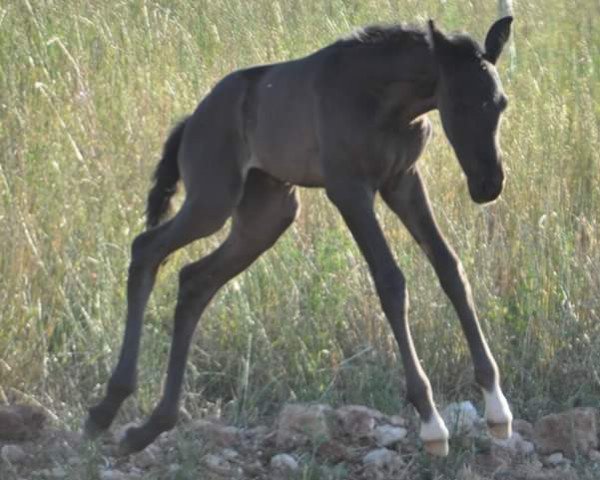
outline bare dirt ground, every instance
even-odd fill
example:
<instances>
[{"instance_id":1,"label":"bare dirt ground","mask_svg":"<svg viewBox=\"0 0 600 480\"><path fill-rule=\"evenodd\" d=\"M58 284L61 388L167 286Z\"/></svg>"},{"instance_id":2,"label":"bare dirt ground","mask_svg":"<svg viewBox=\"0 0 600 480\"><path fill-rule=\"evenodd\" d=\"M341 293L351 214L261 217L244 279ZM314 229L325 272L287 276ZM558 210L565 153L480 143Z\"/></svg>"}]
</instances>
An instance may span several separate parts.
<instances>
[{"instance_id":1,"label":"bare dirt ground","mask_svg":"<svg viewBox=\"0 0 600 480\"><path fill-rule=\"evenodd\" d=\"M118 455L117 440L127 426L116 427L97 442L85 441L80 433L55 428L45 412L36 407L17 405L0 407L0 480L51 479L89 479L112 480L141 479L273 479L325 479L376 480L392 479L523 480L588 480L600 478L600 409L579 408L543 417L532 424L522 420L514 420L512 439L499 441L489 437L484 421L470 402L449 404L442 412L452 432L451 455L445 459L434 459L423 453L416 435L417 427L414 421L397 416L388 416L364 406L346 406L334 409L326 405L287 404L272 424L243 428L228 425L217 417L183 421L174 431L164 434L143 452L125 457Z\"/></svg>"}]
</instances>

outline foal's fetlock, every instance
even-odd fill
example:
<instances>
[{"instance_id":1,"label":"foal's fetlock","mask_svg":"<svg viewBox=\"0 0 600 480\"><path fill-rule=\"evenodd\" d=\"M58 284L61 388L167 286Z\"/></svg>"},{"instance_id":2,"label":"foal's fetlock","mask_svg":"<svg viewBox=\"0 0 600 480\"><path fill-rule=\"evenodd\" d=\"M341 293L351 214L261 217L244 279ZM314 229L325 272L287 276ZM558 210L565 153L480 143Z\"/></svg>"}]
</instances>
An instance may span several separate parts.
<instances>
[{"instance_id":1,"label":"foal's fetlock","mask_svg":"<svg viewBox=\"0 0 600 480\"><path fill-rule=\"evenodd\" d=\"M171 430L176 425L178 416L169 414L153 414L146 423L138 427L132 427L126 430L123 437L119 441L118 453L123 456L138 452L142 450L149 445L162 433Z\"/></svg>"},{"instance_id":2,"label":"foal's fetlock","mask_svg":"<svg viewBox=\"0 0 600 480\"><path fill-rule=\"evenodd\" d=\"M428 420L421 419L421 426L419 436L423 443L425 451L431 455L444 457L448 455L449 451L449 445L448 441L449 437L449 433L443 420L436 409L434 408Z\"/></svg>"},{"instance_id":3,"label":"foal's fetlock","mask_svg":"<svg viewBox=\"0 0 600 480\"><path fill-rule=\"evenodd\" d=\"M508 439L512 434L512 423L513 417L508 402L497 382L492 389L482 389L485 402L485 417L490 434L494 437L500 439Z\"/></svg>"},{"instance_id":4,"label":"foal's fetlock","mask_svg":"<svg viewBox=\"0 0 600 480\"><path fill-rule=\"evenodd\" d=\"M111 409L106 408L102 403L88 409L88 414L83 427L85 437L89 439L95 439L101 435L110 427L115 415Z\"/></svg>"}]
</instances>

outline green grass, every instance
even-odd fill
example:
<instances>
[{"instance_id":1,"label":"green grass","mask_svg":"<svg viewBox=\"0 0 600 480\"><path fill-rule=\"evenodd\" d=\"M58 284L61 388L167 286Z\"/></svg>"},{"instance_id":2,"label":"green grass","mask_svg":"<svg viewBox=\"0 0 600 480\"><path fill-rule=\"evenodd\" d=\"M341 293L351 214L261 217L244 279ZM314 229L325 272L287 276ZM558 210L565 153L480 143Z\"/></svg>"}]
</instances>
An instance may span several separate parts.
<instances>
[{"instance_id":1,"label":"green grass","mask_svg":"<svg viewBox=\"0 0 600 480\"><path fill-rule=\"evenodd\" d=\"M226 73L243 66L303 56L366 22L421 21L432 16L447 30L463 29L482 39L496 12L495 2L395 1L162 1L101 2L21 0L2 4L0 14L0 397L33 399L55 411L68 426L77 427L86 409L102 392L120 347L124 313L124 288L131 240L143 229L143 211L150 175L173 121L190 112L213 84ZM516 59L504 58L500 70L511 104L501 130L509 181L498 203L483 209L470 201L462 174L436 119L436 135L421 162L439 223L460 256L471 281L483 326L502 371L504 384L518 416L534 418L545 412L581 404L599 406L600 393L600 39L599 6L594 0L517 2L515 29ZM338 215L321 192L302 190L302 215L276 247L223 289L202 318L189 363L184 406L192 415L209 402L223 404L226 413L240 423L255 421L290 399L365 403L391 413L405 407L398 353L363 261ZM407 280L411 301L410 317L417 348L440 401L480 397L473 385L469 355L455 315L425 259L394 215L378 204L378 214ZM126 406L122 419L148 413L158 396L168 350L179 267L216 248L224 232L177 253L161 273L148 311L140 365L140 391Z\"/></svg>"}]
</instances>

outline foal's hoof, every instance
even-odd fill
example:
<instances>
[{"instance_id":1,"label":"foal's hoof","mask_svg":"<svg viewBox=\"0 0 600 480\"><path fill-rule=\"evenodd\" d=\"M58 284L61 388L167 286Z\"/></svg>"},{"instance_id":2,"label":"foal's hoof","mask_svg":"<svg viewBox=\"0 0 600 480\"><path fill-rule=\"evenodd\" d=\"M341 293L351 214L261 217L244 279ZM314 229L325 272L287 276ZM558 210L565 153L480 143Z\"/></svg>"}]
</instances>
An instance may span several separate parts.
<instances>
[{"instance_id":1,"label":"foal's hoof","mask_svg":"<svg viewBox=\"0 0 600 480\"><path fill-rule=\"evenodd\" d=\"M83 432L84 438L90 440L94 440L101 436L107 429L99 425L89 414L84 423Z\"/></svg>"},{"instance_id":2,"label":"foal's hoof","mask_svg":"<svg viewBox=\"0 0 600 480\"><path fill-rule=\"evenodd\" d=\"M488 429L490 433L493 437L497 439L504 440L510 438L512 434L512 427L511 422L501 423L496 423L488 422Z\"/></svg>"},{"instance_id":3,"label":"foal's hoof","mask_svg":"<svg viewBox=\"0 0 600 480\"><path fill-rule=\"evenodd\" d=\"M449 452L449 444L447 439L443 439L441 440L437 440L424 442L424 448L427 453L434 456L443 457L447 456Z\"/></svg>"},{"instance_id":4,"label":"foal's hoof","mask_svg":"<svg viewBox=\"0 0 600 480\"><path fill-rule=\"evenodd\" d=\"M435 408L430 419L427 421L421 423L421 427L419 435L423 443L425 451L430 454L435 456L444 457L448 455L449 451L449 445L448 441L449 437L449 432L442 418Z\"/></svg>"},{"instance_id":5,"label":"foal's hoof","mask_svg":"<svg viewBox=\"0 0 600 480\"><path fill-rule=\"evenodd\" d=\"M117 452L116 452L118 456L127 456L138 452L142 450L153 441L155 437L148 435L143 426L141 427L131 427L125 431L118 443Z\"/></svg>"}]
</instances>

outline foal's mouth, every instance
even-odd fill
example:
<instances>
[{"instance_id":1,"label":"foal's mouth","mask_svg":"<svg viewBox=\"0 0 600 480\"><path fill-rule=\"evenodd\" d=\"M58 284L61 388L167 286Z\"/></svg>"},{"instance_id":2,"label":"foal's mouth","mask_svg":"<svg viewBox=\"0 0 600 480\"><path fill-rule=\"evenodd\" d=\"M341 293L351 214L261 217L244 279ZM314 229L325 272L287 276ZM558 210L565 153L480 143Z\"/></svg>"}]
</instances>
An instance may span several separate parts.
<instances>
[{"instance_id":1,"label":"foal's mouth","mask_svg":"<svg viewBox=\"0 0 600 480\"><path fill-rule=\"evenodd\" d=\"M474 180L469 179L468 182L469 193L473 201L479 204L485 204L490 203L498 199L503 189L504 183L504 175L500 175L496 177Z\"/></svg>"}]
</instances>

